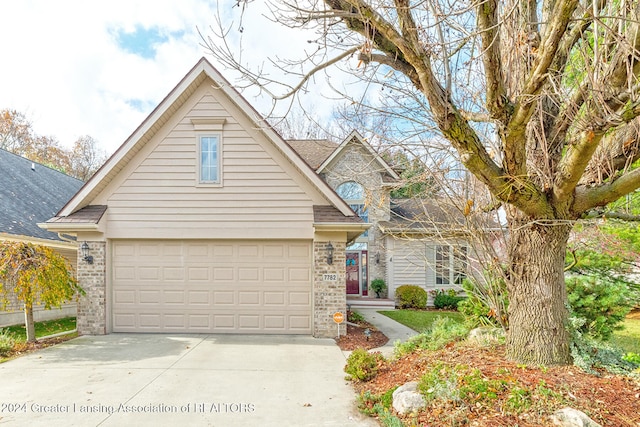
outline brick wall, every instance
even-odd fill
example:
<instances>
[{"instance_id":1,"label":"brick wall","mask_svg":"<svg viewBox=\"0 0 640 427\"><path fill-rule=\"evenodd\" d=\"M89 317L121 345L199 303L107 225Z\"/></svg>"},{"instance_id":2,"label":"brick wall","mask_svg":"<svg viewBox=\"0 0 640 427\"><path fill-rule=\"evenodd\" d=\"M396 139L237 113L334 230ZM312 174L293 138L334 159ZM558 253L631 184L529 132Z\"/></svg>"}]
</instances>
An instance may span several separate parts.
<instances>
[{"instance_id":1,"label":"brick wall","mask_svg":"<svg viewBox=\"0 0 640 427\"><path fill-rule=\"evenodd\" d=\"M82 259L81 251L78 251L78 266L77 273L79 285L82 287L86 294L79 299L77 310L77 325L78 333L82 335L101 335L106 334L106 264L105 266L106 243L98 241L89 241L90 255L93 256L93 264L89 264Z\"/></svg>"},{"instance_id":2,"label":"brick wall","mask_svg":"<svg viewBox=\"0 0 640 427\"><path fill-rule=\"evenodd\" d=\"M333 251L333 264L327 264L328 242L320 242L314 241L314 274L313 281L314 303L314 337L327 337L331 338L346 334L346 324L342 323L339 327L333 320L333 313L340 312L346 317L346 308L345 243L332 241ZM336 280L325 280L324 274L336 274Z\"/></svg>"},{"instance_id":3,"label":"brick wall","mask_svg":"<svg viewBox=\"0 0 640 427\"><path fill-rule=\"evenodd\" d=\"M341 155L325 174L325 181L335 190L341 184L349 181L353 181L363 186L365 190L365 204L368 209L369 221L372 225L367 239L360 237L357 241L367 241L368 247L369 261L368 265L369 273L369 281L378 278L386 279L386 252L384 236L377 225L381 221L388 221L390 217L389 194L390 190L383 186L382 174L387 172L361 144L352 142L345 147ZM375 262L377 254L379 262ZM371 291L369 295L376 295Z\"/></svg>"}]
</instances>

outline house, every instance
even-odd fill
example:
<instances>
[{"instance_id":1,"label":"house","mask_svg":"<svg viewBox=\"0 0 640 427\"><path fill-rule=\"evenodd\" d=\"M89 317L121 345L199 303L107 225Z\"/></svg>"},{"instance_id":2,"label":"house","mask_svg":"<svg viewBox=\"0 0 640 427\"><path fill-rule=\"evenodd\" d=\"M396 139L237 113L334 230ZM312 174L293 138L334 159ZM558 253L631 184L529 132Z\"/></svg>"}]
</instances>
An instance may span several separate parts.
<instances>
[{"instance_id":1,"label":"house","mask_svg":"<svg viewBox=\"0 0 640 427\"><path fill-rule=\"evenodd\" d=\"M335 324L332 315L346 310L345 273L347 250L370 225L350 208L351 200L345 201L262 118L204 57L199 61L91 179L53 217L38 225L50 232L74 236L87 251L78 255L77 277L86 294L79 300L77 327L80 334L103 334L113 332L164 332L286 334L308 334L329 338L345 332L345 324Z\"/></svg>"},{"instance_id":2,"label":"house","mask_svg":"<svg viewBox=\"0 0 640 427\"><path fill-rule=\"evenodd\" d=\"M45 221L61 209L64 204L81 188L83 182L65 174L2 149L0 149L0 240L27 242L50 247L69 260L72 266L76 267L76 243L67 239L57 233L38 228L37 223ZM24 322L23 306L15 299L10 296L7 311L0 311L0 327ZM64 305L60 310L45 310L41 307L34 307L34 317L36 321L75 315L75 302Z\"/></svg>"},{"instance_id":3,"label":"house","mask_svg":"<svg viewBox=\"0 0 640 427\"><path fill-rule=\"evenodd\" d=\"M362 137L358 132L353 132L339 144L324 140L293 140L288 142L311 167L372 227L362 234L346 248L346 292L350 305L356 306L376 295L367 288L373 279L383 278L388 286L387 295L390 300L395 300L395 288L407 284L420 286L426 290L445 289L459 289L467 270L467 242L464 219L460 211L433 200L407 199L391 199L391 191L403 184L398 174Z\"/></svg>"},{"instance_id":4,"label":"house","mask_svg":"<svg viewBox=\"0 0 640 427\"><path fill-rule=\"evenodd\" d=\"M401 184L399 174L355 131L341 142L300 140L284 141L205 58L200 60L94 176L53 217L39 225L49 231L75 236L86 251L78 256L78 279L86 294L79 301L77 326L81 334L101 334L113 332L178 332L280 334L308 334L328 338L344 332L344 325L335 324L332 316L357 300L376 298L368 287L372 279L385 278L391 307L397 286L411 283L428 289L456 287L464 276L466 257L465 237L455 230L455 215L428 201L392 200L391 190Z\"/></svg>"}]
</instances>

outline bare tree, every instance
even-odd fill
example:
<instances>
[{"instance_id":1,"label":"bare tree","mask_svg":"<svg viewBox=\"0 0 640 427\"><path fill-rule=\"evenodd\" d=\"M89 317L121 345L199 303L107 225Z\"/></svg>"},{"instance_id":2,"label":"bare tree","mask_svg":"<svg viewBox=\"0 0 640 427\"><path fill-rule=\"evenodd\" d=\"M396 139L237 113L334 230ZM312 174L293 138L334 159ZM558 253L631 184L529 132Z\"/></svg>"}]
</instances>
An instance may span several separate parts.
<instances>
[{"instance_id":1,"label":"bare tree","mask_svg":"<svg viewBox=\"0 0 640 427\"><path fill-rule=\"evenodd\" d=\"M100 148L92 137L87 135L79 138L75 141L72 148L68 153L68 168L67 173L81 180L86 181L104 164L108 157L105 151Z\"/></svg>"},{"instance_id":2,"label":"bare tree","mask_svg":"<svg viewBox=\"0 0 640 427\"><path fill-rule=\"evenodd\" d=\"M574 222L597 207L601 207L640 187L640 170L633 167L640 156L638 148L639 83L640 5L634 0L611 1L547 0L512 1L380 0L291 1L282 3L270 2L271 19L287 27L316 32L309 49L300 58L272 63L300 76L299 82L283 86L259 65L251 69L234 55L242 50L230 45L230 33L220 24L205 41L212 54L225 65L240 71L251 85L257 85L276 99L292 98L318 74L345 71L366 81L367 90L393 91L397 102L409 102L412 112L404 117L415 126L438 132L456 152L460 161L506 209L509 229L507 279L509 294L508 357L524 363L563 364L571 362L566 304L567 299L563 273L566 244ZM240 0L244 17L251 12L251 2Z\"/></svg>"},{"instance_id":3,"label":"bare tree","mask_svg":"<svg viewBox=\"0 0 640 427\"><path fill-rule=\"evenodd\" d=\"M84 181L88 180L102 165L107 159L106 152L98 146L97 142L91 136L83 136L77 139L70 149L63 147L55 137L43 136L36 135L30 122L24 114L15 110L3 109L0 113L0 148L4 149L57 170Z\"/></svg>"},{"instance_id":4,"label":"bare tree","mask_svg":"<svg viewBox=\"0 0 640 427\"><path fill-rule=\"evenodd\" d=\"M0 112L0 148L18 154L22 154L22 147L30 142L33 138L32 124L28 120L24 114L15 110L3 109Z\"/></svg>"}]
</instances>

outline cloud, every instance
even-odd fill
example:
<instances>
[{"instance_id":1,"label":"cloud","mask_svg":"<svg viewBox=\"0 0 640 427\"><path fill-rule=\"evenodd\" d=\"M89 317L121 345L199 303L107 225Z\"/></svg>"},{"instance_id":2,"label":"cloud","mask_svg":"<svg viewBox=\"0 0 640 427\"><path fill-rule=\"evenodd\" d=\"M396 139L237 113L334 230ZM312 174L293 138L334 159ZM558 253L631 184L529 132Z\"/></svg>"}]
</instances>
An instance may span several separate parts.
<instances>
[{"instance_id":1,"label":"cloud","mask_svg":"<svg viewBox=\"0 0 640 427\"><path fill-rule=\"evenodd\" d=\"M267 12L261 2L252 2L240 22L241 12L233 0L220 0L220 4L205 0L153 0L112 0L108 2L25 0L5 3L0 17L0 38L3 48L3 64L0 68L0 108L15 109L27 115L37 134L56 138L69 147L79 136L90 135L111 154L137 127L197 61L204 55L234 84L237 76L217 64L203 47L199 32L214 37L210 29L216 21L216 15L219 10L227 28L231 28L230 39L232 43L244 38L243 50L238 52L245 64L269 66L271 60L304 54L305 49L310 49L308 34L273 24L262 15ZM331 108L322 96L331 93L327 81L319 74L313 93L304 97L306 103L314 105L314 109L328 116ZM254 89L243 91L243 95L261 112L267 113L271 102ZM244 32L237 31L241 24Z\"/></svg>"},{"instance_id":2,"label":"cloud","mask_svg":"<svg viewBox=\"0 0 640 427\"><path fill-rule=\"evenodd\" d=\"M215 11L211 2L194 0L168 1L116 1L104 2L33 0L5 3L0 19L0 36L3 48L3 65L0 69L0 108L11 108L25 113L32 122L37 134L56 137L63 145L70 145L81 135L91 135L110 153L117 148L205 52L201 46L196 26L208 24Z\"/></svg>"}]
</instances>

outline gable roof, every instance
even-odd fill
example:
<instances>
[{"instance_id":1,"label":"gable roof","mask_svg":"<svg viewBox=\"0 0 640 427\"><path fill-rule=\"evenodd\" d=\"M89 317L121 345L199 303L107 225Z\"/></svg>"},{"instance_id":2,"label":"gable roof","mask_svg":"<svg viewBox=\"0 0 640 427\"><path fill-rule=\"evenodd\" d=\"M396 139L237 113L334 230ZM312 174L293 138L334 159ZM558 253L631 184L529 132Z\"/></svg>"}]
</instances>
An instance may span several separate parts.
<instances>
[{"instance_id":1,"label":"gable roof","mask_svg":"<svg viewBox=\"0 0 640 427\"><path fill-rule=\"evenodd\" d=\"M339 146L339 144L325 139L326 140L288 140L286 141L302 158L307 164L315 170L319 168L323 163Z\"/></svg>"},{"instance_id":2,"label":"gable roof","mask_svg":"<svg viewBox=\"0 0 640 427\"><path fill-rule=\"evenodd\" d=\"M275 145L323 196L345 216L350 217L356 215L351 209L305 162L282 138L279 134L272 129L261 116L203 56L196 64L107 161L60 211L54 221L48 221L47 224L60 223L66 222L60 217L66 217L87 206L117 175L134 155L142 149L145 145L189 98L204 80L208 78L213 80L215 86L235 104L255 124L255 129L263 133L269 141Z\"/></svg>"},{"instance_id":3,"label":"gable roof","mask_svg":"<svg viewBox=\"0 0 640 427\"><path fill-rule=\"evenodd\" d=\"M337 149L334 150L322 163L315 171L319 174L332 163L332 161L338 157L348 144L355 140L355 141L363 146L381 167L385 174L384 182L392 182L401 178L398 175L380 155L372 148L370 144L366 142L359 132L354 130L347 136Z\"/></svg>"},{"instance_id":4,"label":"gable roof","mask_svg":"<svg viewBox=\"0 0 640 427\"><path fill-rule=\"evenodd\" d=\"M37 223L45 221L55 215L64 205L83 185L82 181L40 164L2 149L0 149L0 234L7 236L18 236L57 241L64 241L55 233L46 231L37 226Z\"/></svg>"}]
</instances>

